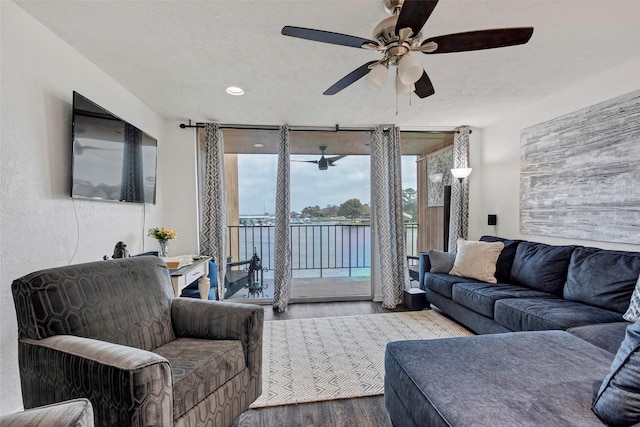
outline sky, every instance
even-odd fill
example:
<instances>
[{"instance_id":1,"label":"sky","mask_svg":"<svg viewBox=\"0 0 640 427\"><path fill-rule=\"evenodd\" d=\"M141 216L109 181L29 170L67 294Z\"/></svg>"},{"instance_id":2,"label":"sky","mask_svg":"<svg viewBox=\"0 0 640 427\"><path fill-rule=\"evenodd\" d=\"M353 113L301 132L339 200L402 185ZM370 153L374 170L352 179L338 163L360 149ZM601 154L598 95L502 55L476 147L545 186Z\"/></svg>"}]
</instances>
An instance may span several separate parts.
<instances>
[{"instance_id":1,"label":"sky","mask_svg":"<svg viewBox=\"0 0 640 427\"><path fill-rule=\"evenodd\" d=\"M318 160L320 155L292 155L290 172L291 188L291 211L300 212L306 207L317 205L321 208L331 205L340 205L347 200L355 198L364 204L370 204L370 156L352 155L342 158L326 170L320 171L316 164L293 161L297 160ZM261 215L265 213L273 214L275 210L275 199L277 164L277 155L238 154L240 215ZM402 156L403 189L410 188L416 189L416 156Z\"/></svg>"}]
</instances>

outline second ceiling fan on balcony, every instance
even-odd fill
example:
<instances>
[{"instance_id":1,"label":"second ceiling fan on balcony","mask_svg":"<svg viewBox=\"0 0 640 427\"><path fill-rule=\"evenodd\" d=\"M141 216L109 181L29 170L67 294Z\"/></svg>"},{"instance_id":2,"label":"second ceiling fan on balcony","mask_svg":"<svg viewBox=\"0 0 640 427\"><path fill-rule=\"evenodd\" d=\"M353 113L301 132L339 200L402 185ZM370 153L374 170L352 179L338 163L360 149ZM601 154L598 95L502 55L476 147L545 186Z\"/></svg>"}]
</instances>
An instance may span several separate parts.
<instances>
[{"instance_id":1,"label":"second ceiling fan on balcony","mask_svg":"<svg viewBox=\"0 0 640 427\"><path fill-rule=\"evenodd\" d=\"M334 163L338 160L347 156L348 155L341 155L330 157L324 157L324 153L327 148L328 147L323 145L319 147L321 154L321 158L318 160L293 160L291 161L302 162L317 164L319 170L327 170L329 166L336 166Z\"/></svg>"},{"instance_id":2,"label":"second ceiling fan on balcony","mask_svg":"<svg viewBox=\"0 0 640 427\"><path fill-rule=\"evenodd\" d=\"M381 21L376 27L373 33L373 40L349 35L308 28L286 26L280 31L283 35L332 44L380 51L384 55L381 60L367 62L341 79L325 91L323 95L334 95L365 76L372 84L383 87L389 65L397 66L396 89L399 93L415 92L421 99L436 93L426 72L420 64L409 52L420 52L428 54L459 52L505 47L527 43L533 34L533 27L502 28L465 32L432 37L422 40L421 30L437 5L438 0L384 0L385 7L391 16Z\"/></svg>"}]
</instances>

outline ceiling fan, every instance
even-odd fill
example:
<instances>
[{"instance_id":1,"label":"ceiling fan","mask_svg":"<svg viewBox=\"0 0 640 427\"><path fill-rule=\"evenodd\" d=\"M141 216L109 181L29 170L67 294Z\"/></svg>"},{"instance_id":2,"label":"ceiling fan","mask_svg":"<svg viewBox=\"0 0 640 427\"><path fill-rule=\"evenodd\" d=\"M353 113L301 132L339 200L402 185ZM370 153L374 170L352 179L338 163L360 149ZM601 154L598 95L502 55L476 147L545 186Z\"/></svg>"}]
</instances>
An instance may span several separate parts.
<instances>
[{"instance_id":1,"label":"ceiling fan","mask_svg":"<svg viewBox=\"0 0 640 427\"><path fill-rule=\"evenodd\" d=\"M319 170L327 170L329 166L336 166L334 163L338 160L347 156L348 155L341 155L325 158L324 153L328 146L319 146L321 153L321 158L318 160L292 160L299 162L304 162L317 164Z\"/></svg>"},{"instance_id":2,"label":"ceiling fan","mask_svg":"<svg viewBox=\"0 0 640 427\"><path fill-rule=\"evenodd\" d=\"M413 91L422 99L435 93L432 83L420 63L408 53L412 51L433 54L470 51L511 46L527 43L533 34L533 27L502 28L474 31L444 35L422 39L421 30L438 3L438 0L384 0L385 8L391 15L380 22L373 31L373 40L349 35L313 29L290 26L283 27L281 34L309 40L344 46L376 50L383 54L383 59L368 62L345 76L326 90L323 95L334 95L366 75L369 83L379 87L383 87L389 65L397 66L396 89L398 93L407 93Z\"/></svg>"}]
</instances>

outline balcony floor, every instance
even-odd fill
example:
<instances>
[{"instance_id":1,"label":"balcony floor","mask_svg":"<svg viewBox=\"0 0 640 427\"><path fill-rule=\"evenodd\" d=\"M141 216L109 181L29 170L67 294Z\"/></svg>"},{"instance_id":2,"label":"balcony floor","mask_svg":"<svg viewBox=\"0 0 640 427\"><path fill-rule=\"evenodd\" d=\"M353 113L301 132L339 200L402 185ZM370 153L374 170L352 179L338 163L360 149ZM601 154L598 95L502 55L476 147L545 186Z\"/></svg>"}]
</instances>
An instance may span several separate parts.
<instances>
[{"instance_id":1,"label":"balcony floor","mask_svg":"<svg viewBox=\"0 0 640 427\"><path fill-rule=\"evenodd\" d=\"M352 276L350 277L294 277L291 279L292 285L291 299L322 299L359 298L365 299L371 297L371 285L370 276ZM273 298L273 280L266 280L268 288L263 291L262 296L258 295L258 300L269 300ZM245 288L233 295L229 300L247 299L248 289Z\"/></svg>"}]
</instances>

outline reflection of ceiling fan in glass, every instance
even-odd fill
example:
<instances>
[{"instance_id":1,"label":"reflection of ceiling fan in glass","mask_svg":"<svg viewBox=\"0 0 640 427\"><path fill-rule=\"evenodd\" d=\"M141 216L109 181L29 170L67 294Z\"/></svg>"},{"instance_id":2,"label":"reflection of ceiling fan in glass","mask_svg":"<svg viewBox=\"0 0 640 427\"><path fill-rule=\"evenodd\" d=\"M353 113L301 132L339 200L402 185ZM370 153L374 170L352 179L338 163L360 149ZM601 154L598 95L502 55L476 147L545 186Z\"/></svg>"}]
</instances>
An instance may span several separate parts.
<instances>
[{"instance_id":1,"label":"reflection of ceiling fan in glass","mask_svg":"<svg viewBox=\"0 0 640 427\"><path fill-rule=\"evenodd\" d=\"M392 15L379 23L373 33L373 40L349 35L313 29L289 26L283 27L281 34L289 36L319 42L380 51L383 56L381 60L367 62L341 79L324 92L325 95L334 95L366 75L367 84L380 88L384 86L389 66L397 66L396 89L398 93L414 92L422 99L435 93L432 83L421 65L409 52L421 52L427 54L434 54L469 51L505 47L527 43L533 33L533 27L504 28L474 31L444 35L422 39L421 31L437 4L439 0L384 0L385 7Z\"/></svg>"},{"instance_id":2,"label":"reflection of ceiling fan in glass","mask_svg":"<svg viewBox=\"0 0 640 427\"><path fill-rule=\"evenodd\" d=\"M74 147L73 149L75 154L78 155L82 155L85 151L86 150L99 150L118 151L122 152L123 150L122 149L112 148L96 147L88 145L82 145L76 140L74 140L73 145L74 143Z\"/></svg>"},{"instance_id":3,"label":"reflection of ceiling fan in glass","mask_svg":"<svg viewBox=\"0 0 640 427\"><path fill-rule=\"evenodd\" d=\"M329 166L336 166L334 163L338 160L347 156L348 155L341 155L330 157L324 157L324 153L327 147L323 145L319 147L322 154L320 160L292 160L292 161L312 163L318 165L318 170L327 170Z\"/></svg>"}]
</instances>

